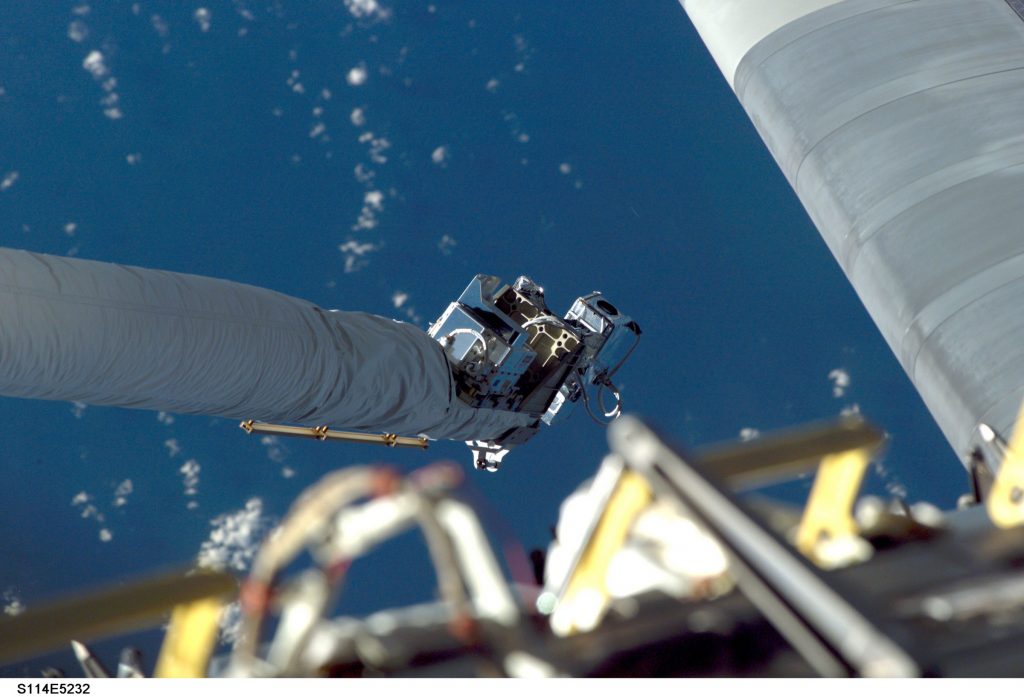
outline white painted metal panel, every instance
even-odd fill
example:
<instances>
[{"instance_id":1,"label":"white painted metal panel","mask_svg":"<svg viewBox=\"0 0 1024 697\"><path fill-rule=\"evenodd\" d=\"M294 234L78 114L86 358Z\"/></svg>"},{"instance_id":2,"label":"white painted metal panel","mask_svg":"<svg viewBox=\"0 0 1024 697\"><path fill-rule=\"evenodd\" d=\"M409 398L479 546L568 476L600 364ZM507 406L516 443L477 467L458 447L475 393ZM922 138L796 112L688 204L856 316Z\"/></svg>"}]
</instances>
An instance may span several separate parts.
<instances>
[{"instance_id":1,"label":"white painted metal panel","mask_svg":"<svg viewBox=\"0 0 1024 697\"><path fill-rule=\"evenodd\" d=\"M972 445L978 423L985 422L1006 434L1011 430L1024 390L1024 23L1004 0L847 0L823 5L764 34L771 25L754 11L745 19L731 9L745 3L722 3L720 18L711 8L719 3L683 2L696 22L718 21L709 44L724 69L743 51L731 79L735 92L829 246L954 448L963 455ZM751 26L723 38L714 32L745 20Z\"/></svg>"},{"instance_id":2,"label":"white painted metal panel","mask_svg":"<svg viewBox=\"0 0 1024 697\"><path fill-rule=\"evenodd\" d=\"M731 85L739 62L754 45L783 26L807 14L840 1L836 0L681 0L682 4L722 72Z\"/></svg>"}]
</instances>

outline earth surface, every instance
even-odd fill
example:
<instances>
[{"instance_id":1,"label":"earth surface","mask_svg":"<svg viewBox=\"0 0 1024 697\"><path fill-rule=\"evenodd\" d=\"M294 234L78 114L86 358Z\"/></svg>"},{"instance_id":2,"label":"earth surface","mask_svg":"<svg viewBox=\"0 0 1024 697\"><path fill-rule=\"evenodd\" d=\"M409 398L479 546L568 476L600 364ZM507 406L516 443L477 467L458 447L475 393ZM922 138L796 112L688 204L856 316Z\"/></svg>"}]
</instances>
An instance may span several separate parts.
<instances>
[{"instance_id":1,"label":"earth surface","mask_svg":"<svg viewBox=\"0 0 1024 697\"><path fill-rule=\"evenodd\" d=\"M536 279L557 313L588 291L599 289L645 329L641 345L618 376L627 412L642 415L684 444L701 445L857 411L888 430L891 446L868 475L864 491L951 507L967 486L964 472L674 0L610 3L409 0L146 0L9 4L0 27L0 245L43 252L221 277L307 298L325 307L372 312L427 327L478 273ZM332 468L386 460L405 472L443 458L466 464L467 490L498 541L518 540L524 550L547 547L561 501L594 472L607 449L604 432L581 412L509 455L499 474L474 473L462 443L436 443L426 453L246 436L233 420L0 398L0 595L9 615L63 595L205 560L244 574L257 545L301 491ZM337 612L359 615L434 598L434 581L422 539L411 532L355 564ZM0 668L0 675L35 675L46 664L80 675L70 650ZM133 637L151 669L161 635L154 631ZM807 494L806 478L769 492L795 503ZM124 638L94 644L100 658L113 665Z\"/></svg>"}]
</instances>

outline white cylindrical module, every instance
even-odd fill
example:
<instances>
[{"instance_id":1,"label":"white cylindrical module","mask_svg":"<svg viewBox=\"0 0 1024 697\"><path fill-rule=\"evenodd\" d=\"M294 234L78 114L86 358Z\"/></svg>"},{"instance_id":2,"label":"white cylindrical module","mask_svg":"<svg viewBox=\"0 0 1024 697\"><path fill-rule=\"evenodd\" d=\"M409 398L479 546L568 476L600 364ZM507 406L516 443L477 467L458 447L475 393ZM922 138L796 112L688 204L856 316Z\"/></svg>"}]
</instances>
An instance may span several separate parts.
<instances>
[{"instance_id":1,"label":"white cylindrical module","mask_svg":"<svg viewBox=\"0 0 1024 697\"><path fill-rule=\"evenodd\" d=\"M509 429L532 422L530 417L514 413L471 408L455 397L450 369L440 345L417 327L368 314L321 309L309 302L261 288L205 277L39 254L0 248L0 395L261 420L463 440L496 438Z\"/></svg>"},{"instance_id":2,"label":"white cylindrical module","mask_svg":"<svg viewBox=\"0 0 1024 697\"><path fill-rule=\"evenodd\" d=\"M741 60L760 41L793 21L822 8L836 3L842 0L681 0L686 11L729 84L733 86L735 73Z\"/></svg>"},{"instance_id":3,"label":"white cylindrical module","mask_svg":"<svg viewBox=\"0 0 1024 697\"><path fill-rule=\"evenodd\" d=\"M1024 22L1008 0L681 0L758 131L955 450L962 455L972 447L979 422L1009 434L1024 393Z\"/></svg>"}]
</instances>

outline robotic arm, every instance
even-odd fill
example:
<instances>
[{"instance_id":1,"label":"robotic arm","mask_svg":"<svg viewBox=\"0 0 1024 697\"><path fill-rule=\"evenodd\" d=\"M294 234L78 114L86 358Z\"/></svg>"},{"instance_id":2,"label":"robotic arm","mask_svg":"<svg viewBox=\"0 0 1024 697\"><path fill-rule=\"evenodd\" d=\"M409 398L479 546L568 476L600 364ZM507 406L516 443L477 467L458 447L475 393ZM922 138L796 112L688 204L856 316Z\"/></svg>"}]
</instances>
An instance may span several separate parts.
<instances>
[{"instance_id":1,"label":"robotic arm","mask_svg":"<svg viewBox=\"0 0 1024 697\"><path fill-rule=\"evenodd\" d=\"M495 452L476 458L493 470L506 449L523 442L581 396L585 383L604 385L625 358L622 337L640 331L597 294L580 298L563 320L548 313L540 288L523 277L511 288L491 277L479 276L427 334L413 326L365 313L325 310L309 302L264 289L223 280L0 248L0 395L259 420L471 441Z\"/></svg>"},{"instance_id":2,"label":"robotic arm","mask_svg":"<svg viewBox=\"0 0 1024 697\"><path fill-rule=\"evenodd\" d=\"M532 438L542 421L549 426L569 413L581 397L590 416L604 424L592 411L588 389L596 387L596 398L606 419L614 419L621 411L621 398L611 379L636 347L641 333L638 323L621 313L597 291L577 299L563 319L552 314L546 306L542 288L524 275L509 287L493 276L477 275L461 295L430 328L428 334L440 342L450 363L459 400L476 409L486 409L529 416L532 422L511 428L494 438L468 440L477 468L495 471L509 449ZM602 394L607 388L616 396L616 404L610 411L604 407Z\"/></svg>"}]
</instances>

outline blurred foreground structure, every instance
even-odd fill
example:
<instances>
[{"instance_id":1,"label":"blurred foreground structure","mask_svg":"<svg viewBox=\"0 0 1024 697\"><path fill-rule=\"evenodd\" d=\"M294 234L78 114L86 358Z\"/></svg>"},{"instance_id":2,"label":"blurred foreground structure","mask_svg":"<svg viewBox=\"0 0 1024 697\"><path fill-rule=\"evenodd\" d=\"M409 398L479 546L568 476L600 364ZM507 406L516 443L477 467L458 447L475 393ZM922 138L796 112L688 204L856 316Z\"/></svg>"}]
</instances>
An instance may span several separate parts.
<instances>
[{"instance_id":1,"label":"blurred foreground structure","mask_svg":"<svg viewBox=\"0 0 1024 697\"><path fill-rule=\"evenodd\" d=\"M149 581L34 610L0 622L0 662L73 641L87 674L108 673L80 641L157 622L174 609L155 673L160 676L800 676L967 676L1022 675L1019 647L1024 637L1024 529L1000 520L993 503L944 514L931 506L857 497L862 474L884 440L880 431L855 418L685 453L633 417L623 417L610 428L611 451L591 481L564 504L557 535L534 586L510 584L476 514L454 494L462 471L451 465L433 465L402 478L386 468L348 468L331 473L303 494L257 555L251 574L239 587L229 575L204 572ZM435 570L439 599L432 604L385 610L364 618L331 616L349 566L379 543L411 527L420 528ZM816 470L815 483L804 511L736 491ZM213 656L220 616L236 599L241 604L241 633L231 655ZM1024 471L1007 445L1003 472ZM293 562L307 551L314 566L296 572Z\"/></svg>"}]
</instances>

